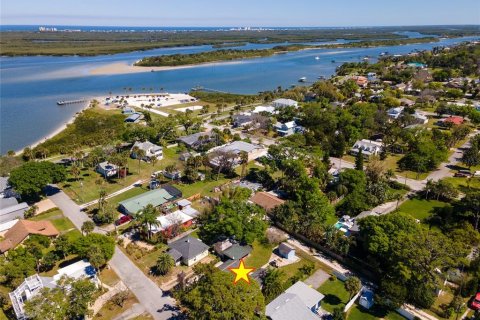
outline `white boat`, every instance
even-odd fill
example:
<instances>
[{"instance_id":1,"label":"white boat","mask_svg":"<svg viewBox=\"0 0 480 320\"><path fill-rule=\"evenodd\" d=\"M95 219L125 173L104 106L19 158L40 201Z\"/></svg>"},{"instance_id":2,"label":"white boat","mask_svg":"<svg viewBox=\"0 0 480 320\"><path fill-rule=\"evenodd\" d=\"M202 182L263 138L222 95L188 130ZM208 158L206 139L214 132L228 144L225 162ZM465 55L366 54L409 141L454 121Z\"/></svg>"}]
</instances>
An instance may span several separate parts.
<instances>
[{"instance_id":1,"label":"white boat","mask_svg":"<svg viewBox=\"0 0 480 320\"><path fill-rule=\"evenodd\" d=\"M302 77L297 81L302 82L306 82L307 78L306 77Z\"/></svg>"},{"instance_id":2,"label":"white boat","mask_svg":"<svg viewBox=\"0 0 480 320\"><path fill-rule=\"evenodd\" d=\"M321 57L317 56L316 55L315 60L320 60L320 58Z\"/></svg>"}]
</instances>

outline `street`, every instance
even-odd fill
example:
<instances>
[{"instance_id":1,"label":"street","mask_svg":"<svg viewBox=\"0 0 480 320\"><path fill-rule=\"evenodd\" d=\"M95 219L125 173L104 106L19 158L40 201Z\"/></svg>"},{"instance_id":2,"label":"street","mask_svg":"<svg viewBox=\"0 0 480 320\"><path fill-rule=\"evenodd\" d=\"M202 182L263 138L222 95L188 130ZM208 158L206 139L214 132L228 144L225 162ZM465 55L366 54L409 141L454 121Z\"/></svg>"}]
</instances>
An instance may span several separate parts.
<instances>
[{"instance_id":1,"label":"street","mask_svg":"<svg viewBox=\"0 0 480 320\"><path fill-rule=\"evenodd\" d=\"M154 319L165 320L173 318L176 314L176 302L173 298L166 296L158 286L154 283L140 270L136 266L117 246L114 255L109 264L119 277L137 298L140 304L152 315ZM65 216L70 219L77 229L80 230L83 223L90 220L87 214L72 200L61 190L53 185L48 187L46 192L48 196L55 204L58 208L62 210ZM105 233L103 230L96 227L94 232Z\"/></svg>"}]
</instances>

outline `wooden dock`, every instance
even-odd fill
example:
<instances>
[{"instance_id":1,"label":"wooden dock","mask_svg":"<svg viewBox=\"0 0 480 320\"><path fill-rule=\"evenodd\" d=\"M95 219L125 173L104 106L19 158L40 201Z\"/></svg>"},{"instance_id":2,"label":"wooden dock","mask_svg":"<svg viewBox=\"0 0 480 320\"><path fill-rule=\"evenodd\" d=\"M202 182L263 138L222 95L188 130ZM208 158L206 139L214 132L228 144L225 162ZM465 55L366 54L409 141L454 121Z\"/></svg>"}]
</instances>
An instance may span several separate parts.
<instances>
[{"instance_id":1,"label":"wooden dock","mask_svg":"<svg viewBox=\"0 0 480 320\"><path fill-rule=\"evenodd\" d=\"M80 103L87 102L87 99L79 99L75 100L63 100L57 101L57 105L66 105Z\"/></svg>"}]
</instances>

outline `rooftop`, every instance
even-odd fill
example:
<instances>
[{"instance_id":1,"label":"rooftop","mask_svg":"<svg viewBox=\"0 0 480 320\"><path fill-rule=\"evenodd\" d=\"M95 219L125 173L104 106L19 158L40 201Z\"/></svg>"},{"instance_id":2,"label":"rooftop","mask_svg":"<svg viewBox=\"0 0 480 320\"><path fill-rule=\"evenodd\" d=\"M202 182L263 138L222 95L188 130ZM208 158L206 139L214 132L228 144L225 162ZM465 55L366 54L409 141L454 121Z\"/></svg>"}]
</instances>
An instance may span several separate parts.
<instances>
[{"instance_id":1,"label":"rooftop","mask_svg":"<svg viewBox=\"0 0 480 320\"><path fill-rule=\"evenodd\" d=\"M149 204L151 204L155 207L159 206L169 201L173 200L176 197L170 193L164 188L160 188L158 189L152 190L120 202L119 201L119 205L124 207L129 213L135 213L141 210Z\"/></svg>"},{"instance_id":2,"label":"rooftop","mask_svg":"<svg viewBox=\"0 0 480 320\"><path fill-rule=\"evenodd\" d=\"M189 260L197 256L210 248L208 246L198 239L191 236L187 236L168 244L170 250L174 249L180 253L183 259Z\"/></svg>"},{"instance_id":3,"label":"rooftop","mask_svg":"<svg viewBox=\"0 0 480 320\"><path fill-rule=\"evenodd\" d=\"M0 252L5 252L15 247L31 234L34 234L48 236L57 236L59 232L50 221L36 221L20 220L8 231L7 231L2 242L0 242Z\"/></svg>"},{"instance_id":4,"label":"rooftop","mask_svg":"<svg viewBox=\"0 0 480 320\"><path fill-rule=\"evenodd\" d=\"M263 208L267 211L269 211L280 205L284 203L285 201L270 193L266 192L258 192L249 200L251 201L259 206Z\"/></svg>"}]
</instances>

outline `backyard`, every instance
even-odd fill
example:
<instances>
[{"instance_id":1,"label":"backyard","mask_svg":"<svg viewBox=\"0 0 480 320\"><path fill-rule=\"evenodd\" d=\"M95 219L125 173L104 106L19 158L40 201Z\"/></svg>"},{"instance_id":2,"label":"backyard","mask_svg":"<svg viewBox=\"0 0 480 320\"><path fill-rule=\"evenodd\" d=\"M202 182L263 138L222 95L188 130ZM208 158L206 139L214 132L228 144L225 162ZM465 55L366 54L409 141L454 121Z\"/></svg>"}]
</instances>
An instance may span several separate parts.
<instances>
[{"instance_id":1,"label":"backyard","mask_svg":"<svg viewBox=\"0 0 480 320\"><path fill-rule=\"evenodd\" d=\"M64 216L61 210L57 208L53 208L55 209L48 210L47 212L34 216L29 220L38 221L44 221L44 220L52 222L52 224L56 227L58 231L63 232L67 231L72 230L75 228L73 224L68 218L64 217Z\"/></svg>"},{"instance_id":2,"label":"backyard","mask_svg":"<svg viewBox=\"0 0 480 320\"><path fill-rule=\"evenodd\" d=\"M404 202L397 210L401 212L407 213L412 216L412 217L421 221L424 221L430 217L434 213L435 209L450 206L450 204L441 201L433 200L428 200L421 198L416 198L410 199Z\"/></svg>"},{"instance_id":3,"label":"backyard","mask_svg":"<svg viewBox=\"0 0 480 320\"><path fill-rule=\"evenodd\" d=\"M262 244L257 240L252 245L253 249L252 251L245 261L245 264L249 267L257 268L261 268L263 265L267 264L272 253L272 245L268 244Z\"/></svg>"}]
</instances>

